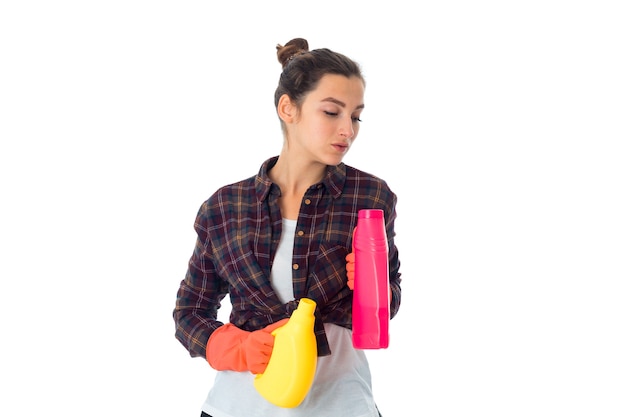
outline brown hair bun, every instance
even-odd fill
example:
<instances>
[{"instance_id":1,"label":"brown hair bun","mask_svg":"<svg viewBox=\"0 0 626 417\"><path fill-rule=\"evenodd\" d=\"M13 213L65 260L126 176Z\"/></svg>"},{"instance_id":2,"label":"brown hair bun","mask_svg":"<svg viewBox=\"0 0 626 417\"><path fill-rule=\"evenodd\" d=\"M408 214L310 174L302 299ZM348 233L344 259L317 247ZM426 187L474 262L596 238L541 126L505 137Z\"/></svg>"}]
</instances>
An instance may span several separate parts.
<instances>
[{"instance_id":1,"label":"brown hair bun","mask_svg":"<svg viewBox=\"0 0 626 417\"><path fill-rule=\"evenodd\" d=\"M278 60L284 69L288 63L296 56L309 51L309 46L307 40L302 38L294 38L288 42L283 46L279 44L276 46L277 52L277 56Z\"/></svg>"}]
</instances>

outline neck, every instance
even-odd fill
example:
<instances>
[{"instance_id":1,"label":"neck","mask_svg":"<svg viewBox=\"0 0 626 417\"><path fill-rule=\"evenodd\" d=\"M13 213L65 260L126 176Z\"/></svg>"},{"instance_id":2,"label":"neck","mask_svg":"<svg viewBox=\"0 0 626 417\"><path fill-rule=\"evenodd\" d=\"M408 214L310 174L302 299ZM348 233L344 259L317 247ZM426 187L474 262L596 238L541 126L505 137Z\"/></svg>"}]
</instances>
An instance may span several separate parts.
<instances>
[{"instance_id":1,"label":"neck","mask_svg":"<svg viewBox=\"0 0 626 417\"><path fill-rule=\"evenodd\" d=\"M268 174L274 183L280 187L283 195L303 195L310 186L317 183L323 179L326 171L326 166L322 164L308 161L297 160L288 157L282 152L278 160Z\"/></svg>"}]
</instances>

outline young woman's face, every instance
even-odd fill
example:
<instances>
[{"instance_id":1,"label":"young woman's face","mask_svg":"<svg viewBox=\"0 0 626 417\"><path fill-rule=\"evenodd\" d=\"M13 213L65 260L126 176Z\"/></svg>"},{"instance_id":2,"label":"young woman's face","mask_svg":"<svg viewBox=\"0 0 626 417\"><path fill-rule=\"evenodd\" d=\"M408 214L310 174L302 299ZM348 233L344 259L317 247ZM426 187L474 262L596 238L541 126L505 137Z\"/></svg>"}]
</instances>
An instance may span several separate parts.
<instances>
[{"instance_id":1,"label":"young woman's face","mask_svg":"<svg viewBox=\"0 0 626 417\"><path fill-rule=\"evenodd\" d=\"M294 145L314 161L328 165L338 165L347 153L358 134L360 125L360 116L364 106L364 84L359 78L355 77L348 78L341 75L329 74L322 77L316 89L310 92L305 98L296 121L292 126L290 133L290 147Z\"/></svg>"}]
</instances>

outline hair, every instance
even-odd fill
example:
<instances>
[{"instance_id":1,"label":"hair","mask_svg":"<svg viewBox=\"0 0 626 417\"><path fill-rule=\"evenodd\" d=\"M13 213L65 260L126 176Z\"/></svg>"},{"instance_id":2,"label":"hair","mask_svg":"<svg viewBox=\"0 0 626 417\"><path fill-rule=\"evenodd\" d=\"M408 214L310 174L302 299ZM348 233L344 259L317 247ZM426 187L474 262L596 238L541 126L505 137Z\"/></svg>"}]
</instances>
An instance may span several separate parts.
<instances>
[{"instance_id":1,"label":"hair","mask_svg":"<svg viewBox=\"0 0 626 417\"><path fill-rule=\"evenodd\" d=\"M325 48L310 50L307 40L302 38L294 38L283 46L279 44L276 47L278 60L283 68L274 97L275 104L277 108L280 97L286 93L299 109L305 97L308 93L316 88L321 78L327 74L334 74L349 77L357 77L366 84L359 64L344 55Z\"/></svg>"}]
</instances>

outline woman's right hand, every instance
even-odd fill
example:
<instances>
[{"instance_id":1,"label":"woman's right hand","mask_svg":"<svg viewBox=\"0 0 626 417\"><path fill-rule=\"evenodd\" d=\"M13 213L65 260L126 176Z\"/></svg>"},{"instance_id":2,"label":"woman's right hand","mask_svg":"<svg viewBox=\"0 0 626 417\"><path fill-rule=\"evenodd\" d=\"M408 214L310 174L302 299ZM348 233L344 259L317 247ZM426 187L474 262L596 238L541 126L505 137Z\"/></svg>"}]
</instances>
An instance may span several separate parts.
<instances>
[{"instance_id":1,"label":"woman's right hand","mask_svg":"<svg viewBox=\"0 0 626 417\"><path fill-rule=\"evenodd\" d=\"M206 359L213 368L217 370L249 371L254 374L264 373L272 353L274 342L274 336L270 333L287 323L288 319L284 319L259 330L250 332L240 329L232 324L228 323L215 330L208 341L206 351Z\"/></svg>"}]
</instances>

